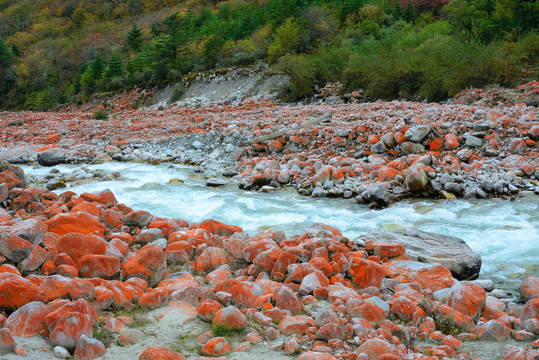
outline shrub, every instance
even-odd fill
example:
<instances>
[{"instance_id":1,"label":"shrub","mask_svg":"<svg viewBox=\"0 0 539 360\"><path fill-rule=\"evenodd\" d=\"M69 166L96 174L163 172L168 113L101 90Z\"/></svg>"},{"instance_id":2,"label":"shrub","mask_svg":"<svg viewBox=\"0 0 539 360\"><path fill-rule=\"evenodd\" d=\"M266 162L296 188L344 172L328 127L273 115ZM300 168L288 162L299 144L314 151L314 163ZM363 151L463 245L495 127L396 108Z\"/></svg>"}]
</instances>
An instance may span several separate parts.
<instances>
[{"instance_id":1,"label":"shrub","mask_svg":"<svg viewBox=\"0 0 539 360\"><path fill-rule=\"evenodd\" d=\"M277 69L290 77L289 84L289 97L292 101L298 99L312 92L315 84L315 67L312 59L303 55L284 55L279 61L276 67Z\"/></svg>"},{"instance_id":2,"label":"shrub","mask_svg":"<svg viewBox=\"0 0 539 360\"><path fill-rule=\"evenodd\" d=\"M108 119L108 115L104 109L99 109L94 112L94 119L99 120L106 120Z\"/></svg>"}]
</instances>

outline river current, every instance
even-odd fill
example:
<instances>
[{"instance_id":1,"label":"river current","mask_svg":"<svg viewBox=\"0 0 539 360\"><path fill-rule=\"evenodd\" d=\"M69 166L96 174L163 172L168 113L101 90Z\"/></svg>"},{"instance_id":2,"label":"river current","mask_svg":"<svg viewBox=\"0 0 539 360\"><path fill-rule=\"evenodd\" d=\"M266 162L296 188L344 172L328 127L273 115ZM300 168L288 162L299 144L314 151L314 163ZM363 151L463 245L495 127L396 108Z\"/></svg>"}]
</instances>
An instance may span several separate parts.
<instances>
[{"instance_id":1,"label":"river current","mask_svg":"<svg viewBox=\"0 0 539 360\"><path fill-rule=\"evenodd\" d=\"M352 200L304 197L293 191L280 191L272 193L263 193L243 191L234 186L212 188L205 186L205 181L191 167L163 164L155 166L147 164L113 163L95 165L83 165L89 170L101 169L108 173L119 171L123 180L105 181L94 181L58 190L57 194L68 189L77 193L100 191L107 188L113 191L119 201L135 209L141 209L163 217L181 218L193 223L211 218L229 224L238 225L251 235L269 228L284 231L287 236L296 235L316 221L337 227L347 237L352 239L377 227L389 230L396 230L406 227L460 237L475 251L482 255L483 263L480 278L491 279L503 287L510 288L518 287L526 275L539 276L539 196L521 198L511 202L503 200L450 200L438 201L428 200L401 202L382 210L373 210ZM35 168L24 166L25 173L39 176L49 172L51 168ZM54 167L63 173L78 172L79 165L61 165Z\"/></svg>"}]
</instances>

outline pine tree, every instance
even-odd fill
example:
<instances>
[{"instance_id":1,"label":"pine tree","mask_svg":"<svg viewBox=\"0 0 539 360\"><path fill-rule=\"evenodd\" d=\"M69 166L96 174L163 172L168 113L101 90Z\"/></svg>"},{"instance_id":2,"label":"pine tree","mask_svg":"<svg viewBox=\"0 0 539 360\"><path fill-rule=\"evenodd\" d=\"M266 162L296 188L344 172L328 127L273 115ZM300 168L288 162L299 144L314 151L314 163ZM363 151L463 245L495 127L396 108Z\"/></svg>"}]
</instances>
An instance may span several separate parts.
<instances>
[{"instance_id":1,"label":"pine tree","mask_svg":"<svg viewBox=\"0 0 539 360\"><path fill-rule=\"evenodd\" d=\"M104 73L104 77L108 80L112 79L116 77L122 77L124 73L124 69L121 57L117 54L116 53L111 56L109 63Z\"/></svg>"},{"instance_id":2,"label":"pine tree","mask_svg":"<svg viewBox=\"0 0 539 360\"><path fill-rule=\"evenodd\" d=\"M102 59L100 55L101 54L96 54L94 60L91 65L90 70L90 75L98 82L101 78L105 67Z\"/></svg>"},{"instance_id":3,"label":"pine tree","mask_svg":"<svg viewBox=\"0 0 539 360\"><path fill-rule=\"evenodd\" d=\"M415 12L415 8L411 0L409 0L406 8L404 11L404 19L408 22L412 22L415 20L416 16Z\"/></svg>"},{"instance_id":4,"label":"pine tree","mask_svg":"<svg viewBox=\"0 0 539 360\"><path fill-rule=\"evenodd\" d=\"M1 37L0 40L0 75L11 66L12 62L12 58L13 56L9 48L5 45L4 41Z\"/></svg>"},{"instance_id":5,"label":"pine tree","mask_svg":"<svg viewBox=\"0 0 539 360\"><path fill-rule=\"evenodd\" d=\"M128 33L126 40L126 45L128 49L133 51L135 52L139 52L142 44L142 29L138 27L136 23L134 23L131 30Z\"/></svg>"},{"instance_id":6,"label":"pine tree","mask_svg":"<svg viewBox=\"0 0 539 360\"><path fill-rule=\"evenodd\" d=\"M18 57L22 54L21 53L18 47L14 42L11 46L11 52L14 57Z\"/></svg>"}]
</instances>

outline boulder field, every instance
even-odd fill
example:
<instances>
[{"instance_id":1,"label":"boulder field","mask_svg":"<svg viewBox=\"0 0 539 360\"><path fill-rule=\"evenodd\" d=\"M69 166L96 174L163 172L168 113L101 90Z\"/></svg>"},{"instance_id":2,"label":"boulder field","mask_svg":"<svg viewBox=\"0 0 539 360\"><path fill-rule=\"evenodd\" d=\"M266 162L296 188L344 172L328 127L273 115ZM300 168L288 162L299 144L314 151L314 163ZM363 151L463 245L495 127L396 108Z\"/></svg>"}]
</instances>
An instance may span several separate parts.
<instances>
[{"instance_id":1,"label":"boulder field","mask_svg":"<svg viewBox=\"0 0 539 360\"><path fill-rule=\"evenodd\" d=\"M444 198L479 198L496 197L507 198L539 192L539 158L538 154L539 126L537 107L515 102L493 106L483 99L467 105L456 99L450 104L406 102L402 101L325 105L305 105L283 106L266 101L258 102L249 101L239 106L224 105L195 109L169 107L158 111L131 108L138 96L135 92L109 98L104 109L110 114L108 120L95 120L88 107L47 113L15 112L0 113L0 159L15 163L38 163L44 166L67 163L118 161L133 161L154 163L169 162L196 165L208 181L208 186L220 186L229 183L222 178L227 176L242 189L268 191L285 186L292 187L303 195L354 198L359 202L381 207L398 200L413 197ZM64 186L54 173L49 176L48 189ZM539 84L533 81L520 90L539 94Z\"/></svg>"},{"instance_id":2,"label":"boulder field","mask_svg":"<svg viewBox=\"0 0 539 360\"><path fill-rule=\"evenodd\" d=\"M181 219L161 218L143 210L134 210L118 202L111 191L78 194L68 191L58 194L35 187L26 187L24 173L18 168L3 161L0 170L0 187L7 190L0 207L0 356L30 355L38 358L74 356L79 359L106 358L114 346L122 346L127 354L148 336L156 336L156 343L124 358L144 360L230 358L262 345L269 359L275 354L289 355L301 360L446 359L477 359L481 357L466 350L466 344L473 340L481 342L512 342L506 348L505 359L532 359L539 356L539 278L528 277L520 288L521 299L509 299L488 280L474 280L480 269L480 257L455 238L411 230L399 234L376 230L352 240L345 238L337 228L316 223L298 235L287 237L283 232L268 230L251 235L234 226L209 219L192 225ZM171 319L181 328L195 322L202 324L189 341L192 346L183 346L180 337L174 338L174 328L167 328L167 334L159 335L160 323ZM162 309L151 332L140 322L144 313ZM19 345L23 338L45 338L49 345L38 349ZM122 352L115 352L113 358L122 359ZM429 244L422 249L422 239Z\"/></svg>"}]
</instances>

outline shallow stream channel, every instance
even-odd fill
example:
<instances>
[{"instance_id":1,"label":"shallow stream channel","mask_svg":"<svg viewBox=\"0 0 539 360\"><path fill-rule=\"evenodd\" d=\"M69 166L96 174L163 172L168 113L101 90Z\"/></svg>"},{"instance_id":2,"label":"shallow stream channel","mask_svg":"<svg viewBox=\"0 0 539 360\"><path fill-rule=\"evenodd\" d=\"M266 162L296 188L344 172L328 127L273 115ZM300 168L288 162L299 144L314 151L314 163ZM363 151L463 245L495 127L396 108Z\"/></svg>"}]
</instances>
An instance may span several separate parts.
<instances>
[{"instance_id":1,"label":"shallow stream channel","mask_svg":"<svg viewBox=\"0 0 539 360\"><path fill-rule=\"evenodd\" d=\"M372 210L354 200L303 197L293 190L268 193L260 193L241 190L235 185L216 188L206 186L204 178L191 167L166 164L156 165L112 162L98 165L61 165L54 167L63 174L92 178L89 173L99 170L107 174L118 172L122 175L116 180L107 180L67 183L68 187L54 191L58 193L68 190L78 193L99 191L107 188L113 191L118 201L138 210L145 210L162 217L180 218L195 223L210 218L241 227L251 235L266 229L282 230L289 236L299 233L313 223L320 222L336 227L350 240L377 227L387 230L397 230L408 227L462 238L475 251L481 255L483 262L480 278L493 280L498 286L507 289L517 289L527 275L539 276L539 196L520 198L512 202L503 200L479 200L475 201L457 200L428 200L401 202L382 210ZM50 172L51 168L23 166L24 171L38 180Z\"/></svg>"}]
</instances>

